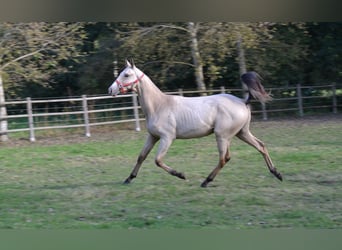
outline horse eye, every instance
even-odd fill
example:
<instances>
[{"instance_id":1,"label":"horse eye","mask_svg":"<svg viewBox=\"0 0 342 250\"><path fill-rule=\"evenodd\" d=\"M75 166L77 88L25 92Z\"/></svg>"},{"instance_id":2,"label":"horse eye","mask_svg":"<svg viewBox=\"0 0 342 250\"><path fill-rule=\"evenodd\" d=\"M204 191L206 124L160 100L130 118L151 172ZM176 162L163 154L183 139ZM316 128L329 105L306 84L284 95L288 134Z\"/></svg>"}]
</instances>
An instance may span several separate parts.
<instances>
[{"instance_id":1,"label":"horse eye","mask_svg":"<svg viewBox=\"0 0 342 250\"><path fill-rule=\"evenodd\" d=\"M125 77L129 77L129 74L125 73L124 76Z\"/></svg>"}]
</instances>

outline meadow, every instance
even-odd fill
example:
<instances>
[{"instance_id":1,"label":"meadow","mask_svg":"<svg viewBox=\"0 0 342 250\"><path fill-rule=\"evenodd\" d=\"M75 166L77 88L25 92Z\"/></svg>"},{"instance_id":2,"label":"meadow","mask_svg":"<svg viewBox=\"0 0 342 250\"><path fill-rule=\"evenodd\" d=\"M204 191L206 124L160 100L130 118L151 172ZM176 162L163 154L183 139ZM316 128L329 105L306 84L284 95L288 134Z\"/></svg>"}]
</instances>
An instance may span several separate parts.
<instances>
[{"instance_id":1,"label":"meadow","mask_svg":"<svg viewBox=\"0 0 342 250\"><path fill-rule=\"evenodd\" d=\"M198 229L294 228L325 229L342 229L342 115L329 116L325 116L252 122L251 129L256 136L265 142L274 163L283 176L284 181L280 182L269 173L262 157L255 149L237 139L233 140L231 148L232 159L206 188L201 188L200 184L217 163L218 155L214 136L197 139L175 141L165 159L166 163L186 175L187 180L181 180L168 174L154 165L155 148L141 167L138 177L129 185L121 184L130 173L146 137L145 129L141 132L122 128L104 129L93 132L91 138L84 138L79 132L59 133L37 137L37 142L31 143L25 139L14 138L8 143L0 144L0 229L85 229L116 228L125 229L136 228L159 229L179 228Z\"/></svg>"}]
</instances>

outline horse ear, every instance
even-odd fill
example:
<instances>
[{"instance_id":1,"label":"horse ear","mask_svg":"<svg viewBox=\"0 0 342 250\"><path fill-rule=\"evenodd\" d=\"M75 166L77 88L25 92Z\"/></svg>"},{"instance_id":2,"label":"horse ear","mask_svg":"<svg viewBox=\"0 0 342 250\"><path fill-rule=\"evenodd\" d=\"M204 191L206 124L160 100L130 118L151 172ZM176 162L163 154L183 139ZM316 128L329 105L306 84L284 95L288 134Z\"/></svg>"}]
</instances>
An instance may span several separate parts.
<instances>
[{"instance_id":1,"label":"horse ear","mask_svg":"<svg viewBox=\"0 0 342 250\"><path fill-rule=\"evenodd\" d=\"M126 67L132 67L132 66L128 60L126 58Z\"/></svg>"},{"instance_id":2,"label":"horse ear","mask_svg":"<svg viewBox=\"0 0 342 250\"><path fill-rule=\"evenodd\" d=\"M134 61L132 57L131 59L131 64L134 69L135 66Z\"/></svg>"}]
</instances>

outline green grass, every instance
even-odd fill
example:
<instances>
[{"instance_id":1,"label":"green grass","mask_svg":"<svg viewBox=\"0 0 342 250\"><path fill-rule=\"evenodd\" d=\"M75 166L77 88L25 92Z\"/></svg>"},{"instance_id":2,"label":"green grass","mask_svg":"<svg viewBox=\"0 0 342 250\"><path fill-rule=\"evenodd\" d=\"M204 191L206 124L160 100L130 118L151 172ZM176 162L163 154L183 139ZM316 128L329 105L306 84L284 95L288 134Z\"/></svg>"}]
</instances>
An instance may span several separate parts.
<instances>
[{"instance_id":1,"label":"green grass","mask_svg":"<svg viewBox=\"0 0 342 250\"><path fill-rule=\"evenodd\" d=\"M129 175L146 136L145 132L138 133L130 130L117 130L98 133L94 133L91 139L79 139L77 135L71 135L63 141L55 138L40 140L33 144L19 139L8 144L0 144L0 228L24 229L29 228L55 229L114 228L215 228L219 229L270 228L342 228L342 153L341 149L342 133L341 116L330 119L311 119L284 121L253 122L251 131L266 143L273 161L284 177L284 181L280 182L269 173L261 155L253 148L234 138L231 149L232 159L207 188L199 188L200 184L217 163L217 151L214 136L191 140L176 140L165 159L168 164L178 171L184 172L188 180L183 181L168 174L154 165L154 149L143 165L137 178L129 185L122 185L122 181Z\"/></svg>"}]
</instances>

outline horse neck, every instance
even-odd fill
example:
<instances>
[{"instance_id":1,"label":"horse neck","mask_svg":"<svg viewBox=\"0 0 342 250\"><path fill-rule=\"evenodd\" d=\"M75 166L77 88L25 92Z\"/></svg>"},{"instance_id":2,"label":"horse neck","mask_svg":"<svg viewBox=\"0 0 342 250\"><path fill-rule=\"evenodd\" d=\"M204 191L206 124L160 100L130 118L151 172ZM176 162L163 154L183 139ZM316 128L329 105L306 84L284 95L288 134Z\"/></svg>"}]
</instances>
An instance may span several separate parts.
<instances>
[{"instance_id":1,"label":"horse neck","mask_svg":"<svg viewBox=\"0 0 342 250\"><path fill-rule=\"evenodd\" d=\"M149 118L151 114L153 114L163 101L164 97L165 99L165 95L150 79L150 78L145 75L145 76L141 81L139 84L138 95L142 110L147 118L148 119Z\"/></svg>"}]
</instances>

